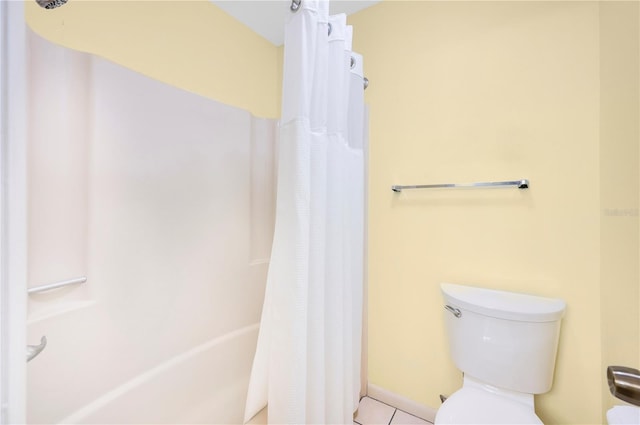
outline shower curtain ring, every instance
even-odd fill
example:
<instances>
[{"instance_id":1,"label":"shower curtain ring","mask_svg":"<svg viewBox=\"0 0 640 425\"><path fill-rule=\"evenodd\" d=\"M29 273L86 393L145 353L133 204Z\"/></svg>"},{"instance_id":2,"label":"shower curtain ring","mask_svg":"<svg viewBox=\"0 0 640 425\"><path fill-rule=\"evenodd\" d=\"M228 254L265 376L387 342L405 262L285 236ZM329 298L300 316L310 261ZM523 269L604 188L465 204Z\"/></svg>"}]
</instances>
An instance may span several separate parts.
<instances>
[{"instance_id":1,"label":"shower curtain ring","mask_svg":"<svg viewBox=\"0 0 640 425\"><path fill-rule=\"evenodd\" d=\"M291 11L295 13L296 12L299 10L301 2L301 0L292 0L291 6L290 7Z\"/></svg>"}]
</instances>

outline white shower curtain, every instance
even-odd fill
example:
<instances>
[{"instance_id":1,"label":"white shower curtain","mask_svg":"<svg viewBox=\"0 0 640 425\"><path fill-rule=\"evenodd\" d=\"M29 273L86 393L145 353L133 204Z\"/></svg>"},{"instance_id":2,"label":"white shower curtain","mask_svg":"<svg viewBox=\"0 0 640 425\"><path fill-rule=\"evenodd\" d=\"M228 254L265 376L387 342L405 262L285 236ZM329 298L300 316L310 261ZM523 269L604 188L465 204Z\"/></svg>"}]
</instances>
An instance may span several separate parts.
<instances>
[{"instance_id":1,"label":"white shower curtain","mask_svg":"<svg viewBox=\"0 0 640 425\"><path fill-rule=\"evenodd\" d=\"M270 424L328 424L351 423L359 401L362 313L364 208L364 167L363 154L365 120L363 94L362 56L351 52L352 29L346 25L346 15L328 16L328 1L304 0L299 11L291 15L286 27L282 115L280 131L276 225L259 337L249 388L245 414L246 422L268 404L268 416Z\"/></svg>"}]
</instances>

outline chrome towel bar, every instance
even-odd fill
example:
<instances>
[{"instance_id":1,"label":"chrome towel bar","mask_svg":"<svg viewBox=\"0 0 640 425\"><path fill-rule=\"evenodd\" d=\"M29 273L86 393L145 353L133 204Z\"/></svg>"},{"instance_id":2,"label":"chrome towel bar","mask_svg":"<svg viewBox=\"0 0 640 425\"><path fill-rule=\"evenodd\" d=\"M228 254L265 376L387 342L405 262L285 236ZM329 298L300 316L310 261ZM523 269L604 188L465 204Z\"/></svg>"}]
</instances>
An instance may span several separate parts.
<instances>
[{"instance_id":1,"label":"chrome towel bar","mask_svg":"<svg viewBox=\"0 0 640 425\"><path fill-rule=\"evenodd\" d=\"M394 185L390 188L397 193L407 189L424 189L447 188L477 188L500 187L516 187L519 189L525 189L529 188L529 180L525 179L520 179L522 180L494 182L480 182L456 184L441 184L419 185Z\"/></svg>"},{"instance_id":2,"label":"chrome towel bar","mask_svg":"<svg viewBox=\"0 0 640 425\"><path fill-rule=\"evenodd\" d=\"M59 288L71 285L86 283L87 279L86 275L81 277L75 278L63 281L61 281L49 284L42 285L34 287L28 289L27 293L30 294L39 293Z\"/></svg>"}]
</instances>

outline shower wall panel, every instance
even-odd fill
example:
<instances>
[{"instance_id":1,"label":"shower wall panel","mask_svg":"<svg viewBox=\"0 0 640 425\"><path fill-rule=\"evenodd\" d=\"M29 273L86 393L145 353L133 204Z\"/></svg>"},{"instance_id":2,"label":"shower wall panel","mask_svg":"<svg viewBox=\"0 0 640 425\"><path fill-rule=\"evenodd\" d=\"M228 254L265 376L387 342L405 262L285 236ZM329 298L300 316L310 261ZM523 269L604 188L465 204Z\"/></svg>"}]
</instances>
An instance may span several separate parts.
<instances>
[{"instance_id":1,"label":"shower wall panel","mask_svg":"<svg viewBox=\"0 0 640 425\"><path fill-rule=\"evenodd\" d=\"M275 121L253 118L248 112L166 85L96 57L75 53L87 57L88 107L74 119L81 126L88 124L85 143L66 151L65 134L52 127L47 137L77 166L88 165L86 191L87 203L76 213L84 216L76 225L86 225L86 266L88 282L83 286L51 293L38 303L47 306L30 311L28 332L30 342L46 334L50 346L28 366L28 418L30 423L240 423L260 316L273 227L274 207L274 165ZM51 200L43 199L50 183L42 178L29 194L33 202L50 202L45 211L56 209ZM44 233L34 232L29 242L35 246L51 244ZM86 291L82 303L70 304L64 300L74 291ZM71 261L60 260L58 268L74 267ZM47 49L64 49L38 40ZM39 173L40 162L30 172Z\"/></svg>"},{"instance_id":2,"label":"shower wall panel","mask_svg":"<svg viewBox=\"0 0 640 425\"><path fill-rule=\"evenodd\" d=\"M51 44L36 36L28 38L29 56L29 114L31 118L28 139L28 153L29 229L28 251L29 261L28 282L31 287L87 275L88 189L88 165L89 97L90 57L69 49L51 48ZM58 291L55 295L59 309L61 301L68 306L77 304L87 299L87 293L82 287L72 291ZM46 314L51 305L50 300L51 294L42 293L31 297L29 308L32 316Z\"/></svg>"}]
</instances>

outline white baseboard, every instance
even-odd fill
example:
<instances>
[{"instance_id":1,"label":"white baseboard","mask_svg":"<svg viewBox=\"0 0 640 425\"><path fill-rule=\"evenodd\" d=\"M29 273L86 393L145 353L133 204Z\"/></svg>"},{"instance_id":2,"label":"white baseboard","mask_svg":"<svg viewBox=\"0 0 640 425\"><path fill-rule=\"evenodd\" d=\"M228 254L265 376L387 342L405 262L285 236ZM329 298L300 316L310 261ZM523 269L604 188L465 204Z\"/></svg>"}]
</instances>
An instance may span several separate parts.
<instances>
[{"instance_id":1,"label":"white baseboard","mask_svg":"<svg viewBox=\"0 0 640 425\"><path fill-rule=\"evenodd\" d=\"M397 408L425 420L433 423L436 415L437 409L427 406L385 389L370 383L367 386L367 396Z\"/></svg>"}]
</instances>

